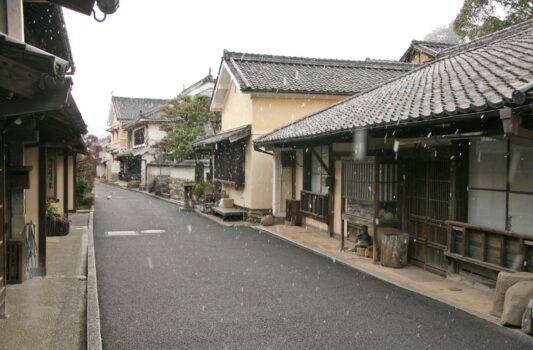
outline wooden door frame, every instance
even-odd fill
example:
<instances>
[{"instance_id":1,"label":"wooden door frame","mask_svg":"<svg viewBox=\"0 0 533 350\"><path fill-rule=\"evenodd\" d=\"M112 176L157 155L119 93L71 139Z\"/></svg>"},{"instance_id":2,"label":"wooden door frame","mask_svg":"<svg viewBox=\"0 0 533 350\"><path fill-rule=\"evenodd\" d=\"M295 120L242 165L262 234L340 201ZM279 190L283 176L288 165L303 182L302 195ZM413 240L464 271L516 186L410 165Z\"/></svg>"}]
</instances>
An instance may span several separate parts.
<instances>
[{"instance_id":1,"label":"wooden door frame","mask_svg":"<svg viewBox=\"0 0 533 350\"><path fill-rule=\"evenodd\" d=\"M6 299L6 272L7 268L6 263L6 247L5 226L4 228L5 220L5 214L4 210L5 204L5 175L4 160L5 162L4 147L3 134L4 133L0 132L0 267L0 318L5 318L5 311L6 307L5 303Z\"/></svg>"}]
</instances>

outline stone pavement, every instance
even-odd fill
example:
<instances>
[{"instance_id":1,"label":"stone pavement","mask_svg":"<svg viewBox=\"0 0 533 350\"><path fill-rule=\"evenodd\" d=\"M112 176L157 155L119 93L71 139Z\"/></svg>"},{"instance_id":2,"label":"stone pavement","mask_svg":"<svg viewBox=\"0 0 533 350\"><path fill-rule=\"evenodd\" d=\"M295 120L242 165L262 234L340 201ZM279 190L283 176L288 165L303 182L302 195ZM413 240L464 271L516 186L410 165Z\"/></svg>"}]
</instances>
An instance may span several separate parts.
<instances>
[{"instance_id":1,"label":"stone pavement","mask_svg":"<svg viewBox=\"0 0 533 350\"><path fill-rule=\"evenodd\" d=\"M25 281L21 284L8 285L6 302L8 318L0 320L0 349L86 349L86 273L87 233L88 213L78 213L69 215L72 221L69 235L59 237L47 237L47 277L35 277Z\"/></svg>"},{"instance_id":2,"label":"stone pavement","mask_svg":"<svg viewBox=\"0 0 533 350\"><path fill-rule=\"evenodd\" d=\"M493 293L450 280L411 265L400 269L389 268L373 263L372 259L360 257L350 252L340 251L340 241L315 231L310 230L300 226L276 225L268 227L258 225L253 228L264 231L328 258L369 274L398 286L440 301L492 322L498 323L498 319L488 313L491 308Z\"/></svg>"}]
</instances>

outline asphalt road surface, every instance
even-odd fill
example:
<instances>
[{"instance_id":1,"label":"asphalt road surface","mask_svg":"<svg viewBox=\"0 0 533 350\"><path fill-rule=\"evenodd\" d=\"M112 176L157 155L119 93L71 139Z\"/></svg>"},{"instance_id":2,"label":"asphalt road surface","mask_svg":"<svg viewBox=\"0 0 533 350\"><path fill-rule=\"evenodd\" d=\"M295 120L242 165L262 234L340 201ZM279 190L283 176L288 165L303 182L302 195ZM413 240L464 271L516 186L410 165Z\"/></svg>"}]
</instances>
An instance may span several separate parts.
<instances>
[{"instance_id":1,"label":"asphalt road surface","mask_svg":"<svg viewBox=\"0 0 533 350\"><path fill-rule=\"evenodd\" d=\"M145 195L98 183L94 226L97 273L104 349L461 349L533 349L533 342L527 336L480 319L449 306L397 287L337 264L268 235L249 228L225 228L192 212L179 212L177 206Z\"/></svg>"}]
</instances>

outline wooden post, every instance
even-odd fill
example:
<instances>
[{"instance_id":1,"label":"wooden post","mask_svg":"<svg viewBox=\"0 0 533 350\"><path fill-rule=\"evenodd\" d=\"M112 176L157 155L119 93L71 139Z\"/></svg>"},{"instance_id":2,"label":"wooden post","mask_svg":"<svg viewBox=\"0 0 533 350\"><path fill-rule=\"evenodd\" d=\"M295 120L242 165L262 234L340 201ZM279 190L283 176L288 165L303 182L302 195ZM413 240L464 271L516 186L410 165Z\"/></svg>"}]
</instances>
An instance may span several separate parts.
<instances>
[{"instance_id":1,"label":"wooden post","mask_svg":"<svg viewBox=\"0 0 533 350\"><path fill-rule=\"evenodd\" d=\"M39 185L38 194L38 214L39 218L38 233L38 270L40 275L46 275L46 238L47 234L46 229L46 188L47 182L46 165L47 149L43 147L39 147L38 154L39 152L39 158L38 187Z\"/></svg>"},{"instance_id":2,"label":"wooden post","mask_svg":"<svg viewBox=\"0 0 533 350\"><path fill-rule=\"evenodd\" d=\"M377 158L374 163L374 170L373 187L372 185L373 193L374 210L373 219L373 224L372 222L373 227L374 237L373 258L373 262L375 263L379 262L378 256L380 245L378 231L378 226L376 221L378 217L379 208L379 164Z\"/></svg>"},{"instance_id":3,"label":"wooden post","mask_svg":"<svg viewBox=\"0 0 533 350\"><path fill-rule=\"evenodd\" d=\"M0 132L0 319L5 317L6 276L6 267L5 263L6 249L6 244L4 226L4 215L5 195L4 178L5 180L4 161L4 152L2 132Z\"/></svg>"},{"instance_id":4,"label":"wooden post","mask_svg":"<svg viewBox=\"0 0 533 350\"><path fill-rule=\"evenodd\" d=\"M69 205L68 178L68 163L69 165L68 158L69 156L67 151L64 152L63 161L63 212L66 217L68 217L69 208L68 203Z\"/></svg>"},{"instance_id":5,"label":"wooden post","mask_svg":"<svg viewBox=\"0 0 533 350\"><path fill-rule=\"evenodd\" d=\"M334 237L334 205L335 181L335 163L333 157L333 147L331 143L328 147L328 158L329 162L328 167L328 175L330 179L330 183L328 187L328 229L330 237Z\"/></svg>"},{"instance_id":6,"label":"wooden post","mask_svg":"<svg viewBox=\"0 0 533 350\"><path fill-rule=\"evenodd\" d=\"M500 266L504 267L505 266L506 254L506 248L505 246L506 242L506 238L505 236L501 236L500 247Z\"/></svg>"},{"instance_id":7,"label":"wooden post","mask_svg":"<svg viewBox=\"0 0 533 350\"><path fill-rule=\"evenodd\" d=\"M73 199L74 203L73 204L74 212L78 211L77 210L77 201L78 203L76 187L77 179L77 154L75 153L72 155L73 159L73 187L74 185L73 194L74 194Z\"/></svg>"}]
</instances>

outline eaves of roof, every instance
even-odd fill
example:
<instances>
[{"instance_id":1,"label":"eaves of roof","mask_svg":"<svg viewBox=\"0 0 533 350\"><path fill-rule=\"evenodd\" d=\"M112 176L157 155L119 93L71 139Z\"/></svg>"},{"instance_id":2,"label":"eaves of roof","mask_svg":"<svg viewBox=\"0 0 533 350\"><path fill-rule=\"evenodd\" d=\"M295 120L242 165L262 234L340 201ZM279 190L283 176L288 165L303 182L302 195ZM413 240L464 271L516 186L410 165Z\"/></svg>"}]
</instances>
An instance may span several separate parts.
<instances>
[{"instance_id":1,"label":"eaves of roof","mask_svg":"<svg viewBox=\"0 0 533 350\"><path fill-rule=\"evenodd\" d=\"M518 105L533 97L533 54L533 19L522 24L466 44L453 47L440 53L437 59L390 81L365 91L286 126L277 129L254 140L257 146L317 138L350 131L357 128L373 128L389 124L403 124L421 120L434 120L444 118L459 118L463 115L500 108L508 104Z\"/></svg>"}]
</instances>

